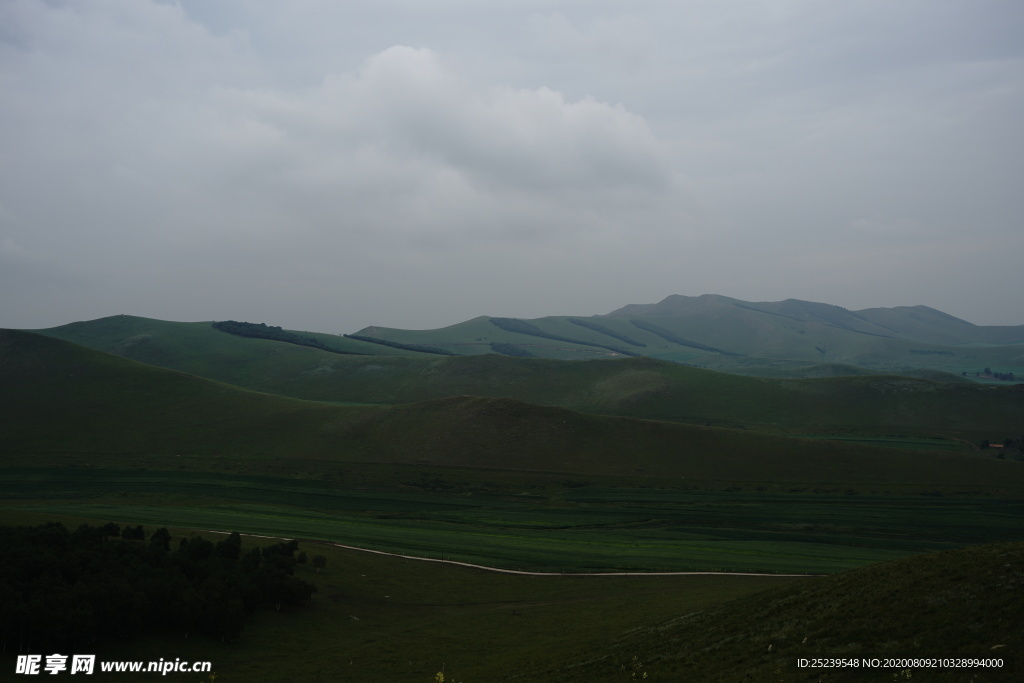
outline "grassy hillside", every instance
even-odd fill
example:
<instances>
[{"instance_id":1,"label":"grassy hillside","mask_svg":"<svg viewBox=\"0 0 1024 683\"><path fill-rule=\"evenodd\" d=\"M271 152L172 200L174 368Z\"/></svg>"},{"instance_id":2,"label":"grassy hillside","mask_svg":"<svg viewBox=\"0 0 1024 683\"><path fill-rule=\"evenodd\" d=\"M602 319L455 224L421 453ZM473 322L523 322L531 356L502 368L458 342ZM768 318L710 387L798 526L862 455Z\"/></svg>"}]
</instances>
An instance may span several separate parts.
<instances>
[{"instance_id":1,"label":"grassy hillside","mask_svg":"<svg viewBox=\"0 0 1024 683\"><path fill-rule=\"evenodd\" d=\"M358 334L406 343L434 344L460 355L475 355L495 353L492 344L508 344L537 357L565 360L581 360L620 357L604 345L630 347L620 340L568 323L565 318L549 318L529 322L542 326L544 331L552 335L577 340L582 344L508 331L492 323L490 317L483 316L444 328L433 330L404 330L393 328L371 327L360 330Z\"/></svg>"},{"instance_id":2,"label":"grassy hillside","mask_svg":"<svg viewBox=\"0 0 1024 683\"><path fill-rule=\"evenodd\" d=\"M307 399L348 403L399 404L463 395L503 397L580 411L798 434L946 435L975 442L1018 437L1023 430L1024 393L1010 385L959 384L875 376L844 376L843 369L825 365L805 372L822 378L804 381L741 377L643 358L571 364L542 358L516 358L494 354L451 357L427 356L345 356L279 342L234 337L200 324L169 323L133 318L115 318L45 331L67 337L72 327L78 341L94 348L256 390ZM567 322L558 333L583 335L599 333ZM486 325L507 339L512 335L479 318L474 324ZM131 343L145 328L149 341L141 345ZM949 375L912 371L934 379L950 379Z\"/></svg>"},{"instance_id":3,"label":"grassy hillside","mask_svg":"<svg viewBox=\"0 0 1024 683\"><path fill-rule=\"evenodd\" d=\"M0 335L0 408L11 424L0 436L0 449L12 453L86 453L119 457L186 454L227 458L339 462L377 462L644 477L684 477L703 480L900 482L939 479L961 483L1023 482L1024 470L1014 463L950 452L920 453L689 425L587 414L508 399L462 396L389 407L333 406L251 392L197 377L137 363L31 333L4 330ZM881 388L864 379L861 394L852 393L846 411L868 425L880 409L873 402L880 397L914 395L921 403L906 403L895 417L910 421L917 412L931 414L937 409L928 403L933 385L893 379ZM799 384L791 396L803 400L774 410L810 410L827 395L830 380ZM759 411L766 396L723 391L721 397ZM685 386L675 392L654 393L660 404L690 400ZM978 403L968 418L980 421L1000 404L995 400ZM964 391L1000 393L994 388L969 386ZM735 382L750 382L745 378L720 376ZM648 381L641 371L636 381Z\"/></svg>"},{"instance_id":4,"label":"grassy hillside","mask_svg":"<svg viewBox=\"0 0 1024 683\"><path fill-rule=\"evenodd\" d=\"M2 492L9 506L59 514L117 515L139 523L173 524L349 540L388 550L445 551L471 560L508 566L708 568L829 571L949 544L1016 538L1024 480L1022 463L944 450L945 441L896 439L885 448L869 440L831 441L583 413L508 399L462 396L395 406L335 406L261 394L119 358L31 333L6 331L0 335L0 409L10 423L0 436L0 461L11 485ZM38 467L56 467L68 475L55 479ZM308 479L326 482L323 489L301 483Z\"/></svg>"},{"instance_id":5,"label":"grassy hillside","mask_svg":"<svg viewBox=\"0 0 1024 683\"><path fill-rule=\"evenodd\" d=\"M430 343L460 354L488 353L491 342L516 346L537 356L551 358L589 358L608 357L606 346L621 350L620 355L636 354L739 373L770 367L780 374L793 364L841 363L863 367L876 372L902 373L920 367L957 374L978 372L987 366L1024 376L1024 326L980 327L924 306L849 311L838 306L794 300L755 303L711 295L699 297L672 296L657 304L626 306L604 316L577 317L553 316L524 322L541 334L516 333L503 329L499 319L482 317L437 330L404 330L373 327L359 333L405 343Z\"/></svg>"},{"instance_id":6,"label":"grassy hillside","mask_svg":"<svg viewBox=\"0 0 1024 683\"><path fill-rule=\"evenodd\" d=\"M253 392L190 375L120 358L54 339L24 332L0 331L0 409L10 421L0 437L0 449L6 451L129 454L133 453L192 454L231 456L238 454L286 454L305 451L322 452L328 448L322 425L338 417L340 408ZM351 408L345 416L359 415L359 408Z\"/></svg>"},{"instance_id":7,"label":"grassy hillside","mask_svg":"<svg viewBox=\"0 0 1024 683\"><path fill-rule=\"evenodd\" d=\"M931 551L982 542L1022 540L1024 463L992 457L940 436L1000 441L1024 431L1024 391L1018 388L889 376L849 376L833 365L818 366L810 380L733 376L642 357L574 363L479 353L456 357L346 356L275 342L232 337L201 325L114 318L77 325L75 335L171 371L34 333L0 330L0 521L89 520L291 536L504 567L587 572L602 569L830 572L858 569L818 579L767 577L512 577L318 546L330 559L325 574L306 573L321 589L307 611L257 617L237 644L155 637L98 650L108 658L211 659L221 680L429 680L443 667L449 680L615 681L647 672L650 680L906 680L907 671L797 668L799 657L1004 657L1004 669L970 669L977 681L1019 680L1023 629L1019 596L1024 549L1020 543ZM556 337L604 336L607 344L649 349L665 337L604 316L596 326L533 321ZM913 680L964 680L964 670L911 670ZM257 389L357 405L335 405L244 390L220 381L239 381ZM480 318L477 329L513 335ZM180 371L199 369L221 382Z\"/></svg>"},{"instance_id":8,"label":"grassy hillside","mask_svg":"<svg viewBox=\"0 0 1024 683\"><path fill-rule=\"evenodd\" d=\"M655 304L632 304L608 313L609 317L638 317L683 318L711 313L722 316L740 316L746 311L760 315L754 319L765 320L764 316L771 316L796 322L813 323L870 336L886 338L899 338L934 344L947 345L1024 342L1024 325L1006 326L979 326L926 306L904 306L889 308L877 308L854 311L828 304L791 299L778 302L749 302L718 295L705 295L694 297L672 295Z\"/></svg>"},{"instance_id":9,"label":"grassy hillside","mask_svg":"<svg viewBox=\"0 0 1024 683\"><path fill-rule=\"evenodd\" d=\"M748 376L800 379L812 379L838 377L849 377L877 375L878 373L859 366L839 363L818 363L795 361L780 361L774 366L763 366L747 368L741 373ZM966 384L975 383L974 379L939 370L924 368L915 368L899 372L896 376L930 380L936 382Z\"/></svg>"},{"instance_id":10,"label":"grassy hillside","mask_svg":"<svg viewBox=\"0 0 1024 683\"><path fill-rule=\"evenodd\" d=\"M141 362L207 376L219 373L229 382L234 378L246 379L254 373L262 375L269 381L294 375L318 367L317 363L337 356L314 348L268 340L242 337L217 330L208 322L183 323L157 320L125 315L120 315L89 321L78 322L36 332ZM418 356L422 354L354 340L342 336L310 332L299 332L302 336L311 337L330 347L347 353L371 356Z\"/></svg>"},{"instance_id":11,"label":"grassy hillside","mask_svg":"<svg viewBox=\"0 0 1024 683\"><path fill-rule=\"evenodd\" d=\"M926 369L973 378L986 367L1024 377L1024 326L980 327L924 306L852 311L825 304L793 300L755 303L711 295L696 297L672 296L657 304L627 306L604 316L555 316L525 321L484 316L436 330L407 330L370 326L354 334L378 344L337 335L299 332L340 351L378 356L417 356L432 355L385 345L391 343L420 346L455 355L498 354L566 360L606 359L637 355L741 374L805 377L808 365L849 366L848 375L869 372L915 376L915 370ZM169 323L124 315L56 327L43 333L144 362L209 376L250 387L259 382L280 384L302 373L331 373L330 355L265 340L217 338L208 323Z\"/></svg>"},{"instance_id":12,"label":"grassy hillside","mask_svg":"<svg viewBox=\"0 0 1024 683\"><path fill-rule=\"evenodd\" d=\"M1024 581L1024 543L972 547L893 561L775 589L702 611L682 612L672 619L621 633L614 643L580 653L560 666L536 672L537 680L588 681L613 679L605 673L616 665L629 667L635 655L652 680L753 681L1016 681L1024 677L1024 613L1020 596ZM985 660L995 666L955 668L951 666L923 667L910 665L832 668L798 665L799 659L881 659L950 658Z\"/></svg>"}]
</instances>

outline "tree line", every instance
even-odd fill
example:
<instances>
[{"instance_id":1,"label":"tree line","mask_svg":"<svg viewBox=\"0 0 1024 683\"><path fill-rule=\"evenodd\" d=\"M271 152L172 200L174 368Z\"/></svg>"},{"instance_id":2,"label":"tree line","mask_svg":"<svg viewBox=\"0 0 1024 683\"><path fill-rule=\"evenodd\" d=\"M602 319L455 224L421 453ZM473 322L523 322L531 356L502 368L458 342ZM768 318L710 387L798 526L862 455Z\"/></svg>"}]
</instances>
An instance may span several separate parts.
<instances>
[{"instance_id":1,"label":"tree line","mask_svg":"<svg viewBox=\"0 0 1024 683\"><path fill-rule=\"evenodd\" d=\"M574 339L546 332L531 323L519 319L507 318L489 318L490 323L505 331L586 346L602 348L627 356L637 356L641 354L619 347Z\"/></svg>"},{"instance_id":2,"label":"tree line","mask_svg":"<svg viewBox=\"0 0 1024 683\"><path fill-rule=\"evenodd\" d=\"M986 367L980 372L975 372L973 376L980 378L993 379L1001 381L1016 381L1015 375L1012 371L1006 372L993 371L990 367ZM962 375L967 377L967 372L963 372Z\"/></svg>"},{"instance_id":3,"label":"tree line","mask_svg":"<svg viewBox=\"0 0 1024 683\"><path fill-rule=\"evenodd\" d=\"M242 337L268 339L302 346L306 346L333 353L349 355L370 355L349 351L343 351L327 345L318 339L286 331L278 326L269 326L264 323L258 324L230 320L213 322L211 326L220 331Z\"/></svg>"},{"instance_id":4,"label":"tree line","mask_svg":"<svg viewBox=\"0 0 1024 683\"><path fill-rule=\"evenodd\" d=\"M516 357L535 357L535 354L512 344L500 342L490 342L490 348L496 353Z\"/></svg>"},{"instance_id":5,"label":"tree line","mask_svg":"<svg viewBox=\"0 0 1024 683\"><path fill-rule=\"evenodd\" d=\"M229 641L238 637L252 612L267 605L277 610L307 602L317 587L294 576L295 565L306 556L296 557L297 540L252 549L243 554L238 532L216 543L195 535L175 542L166 528L158 529L147 538L143 526L83 525L72 532L58 522L34 527L0 527L0 546L4 551L4 561L0 563L0 638L5 651L29 652L80 651L102 641L129 638L137 634L169 631L185 637L197 632ZM319 555L313 564L322 566Z\"/></svg>"},{"instance_id":6,"label":"tree line","mask_svg":"<svg viewBox=\"0 0 1024 683\"><path fill-rule=\"evenodd\" d=\"M671 331L649 322L637 319L630 319L631 324L640 329L654 334L671 343L701 350L713 352L729 356L738 356L743 354L727 351L680 337Z\"/></svg>"},{"instance_id":7,"label":"tree line","mask_svg":"<svg viewBox=\"0 0 1024 683\"><path fill-rule=\"evenodd\" d=\"M405 350L443 355L457 355L452 352L438 347L418 344L406 344L383 339L355 334L345 334L344 337L352 339L382 345Z\"/></svg>"},{"instance_id":8,"label":"tree line","mask_svg":"<svg viewBox=\"0 0 1024 683\"><path fill-rule=\"evenodd\" d=\"M624 334L615 331L605 326L591 320L583 319L568 318L567 321L571 323L600 333L620 340L631 345L641 347L646 347L645 343L633 339Z\"/></svg>"}]
</instances>

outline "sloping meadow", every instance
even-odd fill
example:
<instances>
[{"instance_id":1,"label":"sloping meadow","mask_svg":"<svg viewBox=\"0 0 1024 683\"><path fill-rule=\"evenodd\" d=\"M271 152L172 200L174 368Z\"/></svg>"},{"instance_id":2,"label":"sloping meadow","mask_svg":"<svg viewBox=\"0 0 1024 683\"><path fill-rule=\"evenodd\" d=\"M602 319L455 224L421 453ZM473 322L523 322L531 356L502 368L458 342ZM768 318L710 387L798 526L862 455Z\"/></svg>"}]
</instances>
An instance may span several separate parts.
<instances>
[{"instance_id":1,"label":"sloping meadow","mask_svg":"<svg viewBox=\"0 0 1024 683\"><path fill-rule=\"evenodd\" d=\"M971 542L1011 540L1022 519L1023 468L1020 463L945 450L912 450L581 413L508 399L456 397L399 406L335 406L262 394L133 362L29 333L7 332L0 338L3 348L1 407L11 423L0 438L7 479L7 506L95 518L302 536L424 555L447 553L476 563L563 571L625 569L827 572L915 552Z\"/></svg>"}]
</instances>

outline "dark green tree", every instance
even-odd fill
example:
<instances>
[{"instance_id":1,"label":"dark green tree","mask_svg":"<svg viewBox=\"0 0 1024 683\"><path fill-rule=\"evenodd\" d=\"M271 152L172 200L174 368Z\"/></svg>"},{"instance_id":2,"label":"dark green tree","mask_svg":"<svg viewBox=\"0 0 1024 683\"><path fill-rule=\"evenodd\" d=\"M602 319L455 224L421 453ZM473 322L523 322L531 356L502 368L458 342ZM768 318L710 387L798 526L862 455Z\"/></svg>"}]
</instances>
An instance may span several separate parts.
<instances>
[{"instance_id":1,"label":"dark green tree","mask_svg":"<svg viewBox=\"0 0 1024 683\"><path fill-rule=\"evenodd\" d=\"M270 546L265 554L257 547L240 558L239 537L235 534L216 545L196 535L182 541L172 553L170 533L164 528L153 533L148 544L134 542L147 536L142 526L120 528L122 538L110 537L110 527L79 526L72 534L61 524L51 523L36 527L0 527L0 546L5 552L0 568L0 650L61 652L87 649L102 639L127 638L156 629L175 628L186 635L199 630L228 641L237 637L248 614L268 602L278 609L308 600L316 588L292 575L298 543L294 541Z\"/></svg>"},{"instance_id":2,"label":"dark green tree","mask_svg":"<svg viewBox=\"0 0 1024 683\"><path fill-rule=\"evenodd\" d=\"M238 560L241 554L241 538L239 533L233 531L225 540L221 541L216 544L216 553L219 558L233 561Z\"/></svg>"},{"instance_id":3,"label":"dark green tree","mask_svg":"<svg viewBox=\"0 0 1024 683\"><path fill-rule=\"evenodd\" d=\"M149 546L151 553L164 554L170 551L171 537L167 528L161 528L151 534Z\"/></svg>"}]
</instances>

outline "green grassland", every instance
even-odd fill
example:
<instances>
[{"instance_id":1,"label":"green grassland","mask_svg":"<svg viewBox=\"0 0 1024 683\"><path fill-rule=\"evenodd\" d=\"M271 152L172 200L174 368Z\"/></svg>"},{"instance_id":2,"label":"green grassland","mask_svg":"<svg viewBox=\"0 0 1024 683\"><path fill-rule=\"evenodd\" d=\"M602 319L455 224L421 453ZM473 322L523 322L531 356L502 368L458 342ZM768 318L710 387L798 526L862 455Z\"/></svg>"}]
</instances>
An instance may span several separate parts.
<instances>
[{"instance_id":1,"label":"green grassland","mask_svg":"<svg viewBox=\"0 0 1024 683\"><path fill-rule=\"evenodd\" d=\"M12 510L103 519L116 517L125 523L215 529L325 540L372 549L434 557L512 569L563 572L624 571L712 571L829 573L909 554L969 543L1016 540L1024 523L1024 500L991 496L860 494L829 489L780 491L714 491L606 486L556 486L515 493L498 491L499 483L473 491L439 491L436 473L408 467L404 486L374 490L315 480L184 471L24 468L5 468L0 498Z\"/></svg>"},{"instance_id":2,"label":"green grassland","mask_svg":"<svg viewBox=\"0 0 1024 683\"><path fill-rule=\"evenodd\" d=\"M554 577L503 575L456 566L368 554L303 541L300 549L328 557L322 574L300 565L297 575L319 587L309 606L285 612L258 612L246 626L240 639L230 643L169 633L101 644L88 650L103 659L212 661L217 681L260 681L318 683L353 680L420 683L443 669L447 679L465 682L515 680L601 683L630 680L633 670L653 681L879 681L906 680L906 669L798 669L798 658L927 657L1001 658L1002 669L913 669L911 681L1018 681L1023 672L1024 626L1019 595L1024 577L1024 543L976 546L887 562L826 577L802 578L732 576ZM0 654L0 680L24 680L14 674L13 653ZM6 511L5 518L21 524L38 523L35 513ZM68 526L107 518L62 517ZM169 673L167 680L207 680L194 675ZM124 674L94 675L95 680L127 680ZM192 531L171 527L175 542ZM245 539L245 549L269 539Z\"/></svg>"},{"instance_id":3,"label":"green grassland","mask_svg":"<svg viewBox=\"0 0 1024 683\"><path fill-rule=\"evenodd\" d=\"M527 668L559 667L575 659L582 650L594 648L610 636L804 579L773 577L692 576L678 577L548 577L504 575L461 567L370 554L301 541L300 548L310 554L324 554L328 561L322 574L300 564L297 575L319 587L309 606L287 612L258 612L237 641L230 643L172 633L107 644L88 650L105 659L212 661L218 681L332 683L339 681L431 682L436 672L444 670L448 680L471 681L515 680ZM0 654L0 680L23 680L24 676L13 676L13 654ZM610 663L591 681L616 680L619 665ZM167 681L206 680L191 674L168 674ZM62 521L72 529L88 518L63 516ZM96 675L91 680L128 680L124 674ZM15 522L27 525L41 519L21 512ZM192 530L170 527L175 542ZM267 539L244 539L244 548L267 543ZM561 680L561 673L528 680Z\"/></svg>"},{"instance_id":4,"label":"green grassland","mask_svg":"<svg viewBox=\"0 0 1024 683\"><path fill-rule=\"evenodd\" d=\"M338 355L309 347L238 336L216 330L209 322L171 322L124 315L119 315L92 321L78 322L39 332L81 345L153 365L217 378L229 383L248 385L250 373L262 373L270 383L311 371L315 372L319 360L334 358ZM369 357L394 357L423 355L390 347L353 340L337 335L302 331L302 336L311 337L332 348L351 354L362 354Z\"/></svg>"},{"instance_id":5,"label":"green grassland","mask_svg":"<svg viewBox=\"0 0 1024 683\"><path fill-rule=\"evenodd\" d=\"M429 346L452 354L474 356L500 352L505 344L531 356L563 360L608 359L633 354L740 374L797 378L840 374L885 373L945 381L970 377L987 367L1024 376L1024 327L978 327L932 311L931 318L915 310L877 312L875 323L844 315L822 317L820 306L802 302L795 309L763 310L746 302L728 301L704 310L671 313L640 306L636 313L586 317L552 316L525 322L554 339L504 330L485 316L435 330L406 330L373 326L359 330L358 335L394 342ZM301 352L217 332L207 323L173 323L123 315L66 325L39 332L122 356L262 390L279 392L281 387L253 386L257 382L281 383L309 372L313 379L333 372L332 354ZM376 356L431 357L425 354L328 334L301 332L339 350Z\"/></svg>"},{"instance_id":6,"label":"green grassland","mask_svg":"<svg viewBox=\"0 0 1024 683\"><path fill-rule=\"evenodd\" d=\"M0 409L11 422L0 436L0 447L10 465L22 465L70 453L74 463L125 468L129 463L174 470L179 456L191 456L206 468L280 474L318 468L327 472L349 463L383 463L483 469L510 472L582 473L658 481L723 481L789 484L832 483L868 490L905 484L961 490L1017 490L1024 485L1024 470L1019 463L965 453L886 448L858 443L794 438L748 431L587 414L513 400L463 396L396 406L336 406L251 392L193 376L148 366L30 333L5 331L0 337L4 361L0 369ZM996 388L952 385L982 399L962 416L982 422L1013 413L996 399L1017 397ZM897 396L915 395L918 386L910 380L891 379L882 389ZM912 407L927 415L929 392L925 392L892 419L912 419ZM844 411L848 419L868 420L877 408L854 400L865 412ZM814 387L804 390L807 408L823 401ZM812 413L808 432L823 434ZM739 397L736 404L754 405L756 397ZM869 398L877 395L878 386L866 384ZM998 434L1015 425L1005 418ZM744 379L719 375L730 382Z\"/></svg>"},{"instance_id":7,"label":"green grassland","mask_svg":"<svg viewBox=\"0 0 1024 683\"><path fill-rule=\"evenodd\" d=\"M678 317L597 317L584 319L598 322L618 336L612 336L576 325L571 316L553 316L526 321L546 333L583 342L576 344L502 330L484 316L436 330L407 330L379 327L361 329L360 334L408 344L433 344L458 354L489 353L491 341L519 345L539 357L563 359L601 358L613 355L601 346L616 346L640 355L716 369L741 372L767 366L779 369L780 363L843 363L879 372L905 371L920 367L942 370L991 366L1014 368L1023 366L1021 345L954 346L862 333L816 321L803 321L764 314L737 316L718 311L713 315ZM636 326L633 320L655 326L673 335L671 339ZM640 344L622 342L620 335Z\"/></svg>"},{"instance_id":8,"label":"green grassland","mask_svg":"<svg viewBox=\"0 0 1024 683\"><path fill-rule=\"evenodd\" d=\"M795 438L748 431L587 414L512 400L465 396L394 406L335 406L268 395L138 363L30 333L8 332L1 335L0 408L11 422L0 436L8 504L36 511L97 516L120 514L138 522L298 535L415 553L443 553L486 564L583 571L614 568L703 569L825 572L953 544L1015 539L1021 524L1024 465L961 451L949 440L896 439L897 448L850 441ZM34 468L60 468L57 478ZM894 392L907 380L892 378Z\"/></svg>"},{"instance_id":9,"label":"green grassland","mask_svg":"<svg viewBox=\"0 0 1024 683\"><path fill-rule=\"evenodd\" d=\"M996 644L1021 649L1019 634L1020 544L995 551L967 548L936 556L929 552L988 542L1024 540L1024 463L984 455L960 439L1000 439L1020 433L1024 393L1012 387L945 383L902 377L838 377L809 380L758 379L689 368L648 358L575 363L485 355L451 358L351 357L262 340L240 339L256 348L287 347L336 364L306 387L358 386L360 405L338 405L275 395L134 361L29 332L0 331L0 523L85 520L279 535L510 568L589 573L612 569L843 573L821 579L770 577L516 577L319 546L330 558L327 572L312 576L321 589L307 610L257 616L238 643L221 644L169 635L109 646L118 658L214 660L220 680L428 680L442 667L457 680L628 680L633 655L662 680L762 680L788 664L786 680L816 680L823 673L793 670L797 655L946 654L936 637L913 636L935 623L939 634L970 626L954 653L982 656ZM261 386L296 383L296 367ZM245 360L236 374L254 379L257 364ZM322 376L345 375L368 379L325 383ZM977 680L1017 680L983 672Z\"/></svg>"},{"instance_id":10,"label":"green grassland","mask_svg":"<svg viewBox=\"0 0 1024 683\"><path fill-rule=\"evenodd\" d=\"M768 364L747 367L737 366L729 371L749 376L800 379L809 379L879 375L878 371L859 366L841 363L817 363L809 361L793 361L780 359ZM967 377L952 372L925 368L903 368L898 371L890 371L886 374L895 374L899 376L945 383L974 383L973 372Z\"/></svg>"},{"instance_id":11,"label":"green grassland","mask_svg":"<svg viewBox=\"0 0 1024 683\"><path fill-rule=\"evenodd\" d=\"M832 376L801 380L744 377L698 369L648 358L629 358L611 361L571 363L539 358L513 358L494 354L452 357L428 356L345 356L280 342L234 337L200 324L158 323L139 318L119 317L46 331L65 335L74 327L77 342L105 351L259 391L318 401L376 404L401 404L462 395L502 397L579 411L783 433L931 437L942 436L974 442L1019 436L1024 408L1024 392L1012 386L988 386L892 376ZM124 340L149 333L151 347L162 349L159 355L136 353ZM510 335L482 319L469 322L492 328L496 334ZM565 323L580 334L598 334L588 329Z\"/></svg>"}]
</instances>

